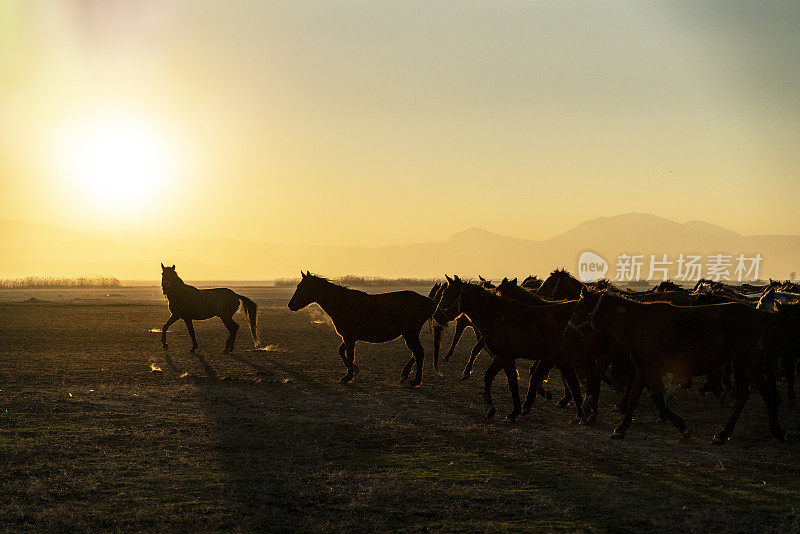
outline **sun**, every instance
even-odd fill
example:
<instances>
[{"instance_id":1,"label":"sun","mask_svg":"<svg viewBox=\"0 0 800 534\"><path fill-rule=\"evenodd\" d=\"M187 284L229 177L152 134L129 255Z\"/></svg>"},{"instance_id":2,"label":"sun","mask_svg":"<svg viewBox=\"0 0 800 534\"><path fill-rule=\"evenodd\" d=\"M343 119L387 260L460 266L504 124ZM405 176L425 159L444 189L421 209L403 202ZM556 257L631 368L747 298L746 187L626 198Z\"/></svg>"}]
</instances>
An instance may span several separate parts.
<instances>
[{"instance_id":1,"label":"sun","mask_svg":"<svg viewBox=\"0 0 800 534\"><path fill-rule=\"evenodd\" d=\"M109 116L77 123L68 128L62 137L62 154L69 187L95 207L115 211L139 207L153 199L159 190L168 186L173 179L173 157L165 135L154 125L138 117Z\"/></svg>"}]
</instances>

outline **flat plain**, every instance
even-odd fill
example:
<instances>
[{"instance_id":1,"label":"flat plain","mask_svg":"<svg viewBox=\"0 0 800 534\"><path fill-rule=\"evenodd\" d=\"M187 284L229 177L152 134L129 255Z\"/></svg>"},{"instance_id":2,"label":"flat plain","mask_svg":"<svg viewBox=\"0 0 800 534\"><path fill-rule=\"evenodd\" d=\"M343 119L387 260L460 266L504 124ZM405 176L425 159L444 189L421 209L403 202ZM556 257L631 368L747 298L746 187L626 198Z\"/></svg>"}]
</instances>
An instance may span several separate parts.
<instances>
[{"instance_id":1,"label":"flat plain","mask_svg":"<svg viewBox=\"0 0 800 534\"><path fill-rule=\"evenodd\" d=\"M475 335L468 331L451 362L442 363L443 378L432 372L430 331L422 331L427 357L423 385L415 390L399 383L400 370L410 355L401 340L380 345L358 344L355 357L362 371L351 385L337 383L344 369L337 353L339 339L318 308L292 313L285 307L293 288L233 287L259 303L261 336L271 350L253 350L243 317L234 355L222 355L226 332L218 319L195 323L201 348L193 355L184 324L176 323L169 333L170 349L162 350L159 330L170 313L158 287L105 290L0 291L0 528L7 530L96 530L467 531L800 531L800 452L770 437L762 400L753 393L730 442L719 448L708 443L727 418L731 406L690 391L679 390L671 404L693 427L692 438L683 442L675 429L659 421L651 400L643 398L627 439L616 443L609 438L618 415L610 409L619 396L604 386L599 420L593 427L574 423L574 409L555 407L562 383L554 373L548 383L554 402L537 400L532 413L511 426L500 422L511 401L502 372L493 386L499 417L487 422L482 405L483 373L490 359L481 353L472 379L458 380ZM783 405L780 412L783 425L795 429L800 413ZM526 383L528 365L520 361L522 384ZM449 345L452 328L444 337L443 353Z\"/></svg>"}]
</instances>

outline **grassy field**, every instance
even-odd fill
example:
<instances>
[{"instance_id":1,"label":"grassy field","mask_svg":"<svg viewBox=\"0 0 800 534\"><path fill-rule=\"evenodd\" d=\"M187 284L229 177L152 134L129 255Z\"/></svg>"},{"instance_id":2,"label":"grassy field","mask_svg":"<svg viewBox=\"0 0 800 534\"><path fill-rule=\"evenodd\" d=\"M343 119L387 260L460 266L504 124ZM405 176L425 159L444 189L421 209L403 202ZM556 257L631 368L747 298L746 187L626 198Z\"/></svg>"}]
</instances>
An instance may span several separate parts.
<instances>
[{"instance_id":1,"label":"grassy field","mask_svg":"<svg viewBox=\"0 0 800 534\"><path fill-rule=\"evenodd\" d=\"M226 333L218 320L196 323L201 350L189 355L190 342L182 322L172 326L170 351L162 350L157 330L168 316L165 301L154 298L107 303L100 299L0 303L0 525L5 530L197 530L398 531L554 531L798 531L800 524L800 453L769 437L762 399L753 394L730 443L720 448L707 443L728 416L729 406L682 390L672 403L695 430L689 442L680 441L676 429L659 422L652 402L644 398L626 441L612 442L609 437L617 416L609 409L618 396L604 389L600 418L594 428L572 423L574 413L538 399L532 414L512 426L485 420L481 396L483 371L489 359L481 354L472 380L457 380L473 337L469 332L441 379L429 370L421 388L413 390L398 383L400 369L410 355L401 341L380 345L358 345L356 357L362 371L350 386L336 383L343 370L337 351L338 337L314 309L291 314L285 306L292 288L278 288L258 293L262 338L276 350L253 352L246 329L242 327L234 356L221 355ZM503 373L494 382L499 414L511 407ZM784 425L795 427L800 413L782 409ZM560 380L550 380L550 387L560 394ZM423 344L430 352L431 336L425 331ZM164 372L151 373L151 362Z\"/></svg>"}]
</instances>

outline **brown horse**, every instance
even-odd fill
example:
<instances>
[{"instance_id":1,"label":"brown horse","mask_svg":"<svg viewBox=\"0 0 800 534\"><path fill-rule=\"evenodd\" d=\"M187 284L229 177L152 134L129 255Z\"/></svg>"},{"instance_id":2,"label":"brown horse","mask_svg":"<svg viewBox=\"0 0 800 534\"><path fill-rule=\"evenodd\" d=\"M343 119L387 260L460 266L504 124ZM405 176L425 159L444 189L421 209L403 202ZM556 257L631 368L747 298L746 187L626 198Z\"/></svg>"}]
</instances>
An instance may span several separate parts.
<instances>
[{"instance_id":1,"label":"brown horse","mask_svg":"<svg viewBox=\"0 0 800 534\"><path fill-rule=\"evenodd\" d=\"M543 281L535 275L529 275L521 282L521 286L527 289L533 290L537 290L542 285Z\"/></svg>"},{"instance_id":2,"label":"brown horse","mask_svg":"<svg viewBox=\"0 0 800 534\"><path fill-rule=\"evenodd\" d=\"M339 347L339 354L348 371L339 381L343 383L350 382L359 371L353 360L356 341L373 343L387 342L402 336L407 346L411 350L416 367L415 375L410 384L415 387L421 384L424 359L424 350L419 337L423 325L430 320L436 309L435 300L411 291L401 291L378 294L369 294L334 283L322 277L313 275L306 271L287 306L292 311L297 311L313 303L318 304L330 317L342 341ZM410 371L410 363L401 373L401 381L407 380Z\"/></svg>"},{"instance_id":3,"label":"brown horse","mask_svg":"<svg viewBox=\"0 0 800 534\"><path fill-rule=\"evenodd\" d=\"M592 423L597 419L601 382L604 381L617 391L627 384L627 378L632 373L626 373L622 382L616 383L609 379L605 372L612 364L618 366L630 366L628 354L606 333L598 332L578 340L568 340L564 359L576 372L579 378L586 379L588 385L586 397L584 401L584 410L587 415L587 422ZM510 280L505 279L497 286L497 294L532 306L542 306L575 301L552 301L546 300L519 286L516 279ZM553 366L552 359L539 362L531 367L531 384L523 408L523 414L528 413L535 398L532 394L546 377ZM559 403L559 407L565 407L572 399L568 386L565 382L565 395Z\"/></svg>"},{"instance_id":4,"label":"brown horse","mask_svg":"<svg viewBox=\"0 0 800 534\"><path fill-rule=\"evenodd\" d=\"M786 436L778 421L778 397L775 385L775 361L768 353L769 324L764 314L745 304L733 303L706 306L680 307L665 303L640 303L612 293L583 290L565 331L566 336L582 336L597 330L606 330L630 350L636 373L624 418L611 437L618 439L624 437L645 384L650 388L655 405L676 427L684 438L691 432L683 419L668 408L664 395L663 378L668 371L683 376L709 375L729 361L733 363L735 384L735 405L730 418L721 431L713 437L712 443L721 444L727 441L748 398L750 384L755 386L766 403L771 434L781 442Z\"/></svg>"},{"instance_id":5,"label":"brown horse","mask_svg":"<svg viewBox=\"0 0 800 534\"><path fill-rule=\"evenodd\" d=\"M190 352L194 353L198 346L192 321L220 317L229 332L229 336L226 342L224 353L231 353L234 348L235 338L239 325L232 318L241 304L248 319L254 346L258 347L260 343L257 327L257 305L250 299L226 288L220 288L201 290L195 287L184 283L176 273L175 265L166 268L162 262L162 291L168 298L171 315L162 328L162 344L165 349L169 348L165 337L170 326L179 319L184 320L192 341Z\"/></svg>"},{"instance_id":6,"label":"brown horse","mask_svg":"<svg viewBox=\"0 0 800 534\"><path fill-rule=\"evenodd\" d=\"M460 315L456 320L456 326L450 348L444 358L445 363L449 361L453 355L454 351L466 328L472 328L477 337L476 342L471 351L466 365L462 375L461 380L465 380L469 378L473 369L474 363L479 353L485 348L485 344L481 338L477 330L466 315ZM479 285L488 290L494 290L496 286L491 281L486 279L479 275Z\"/></svg>"},{"instance_id":7,"label":"brown horse","mask_svg":"<svg viewBox=\"0 0 800 534\"><path fill-rule=\"evenodd\" d=\"M572 276L569 272L564 269L555 269L536 291L538 296L551 300L576 299L584 285L581 281Z\"/></svg>"},{"instance_id":8,"label":"brown horse","mask_svg":"<svg viewBox=\"0 0 800 534\"><path fill-rule=\"evenodd\" d=\"M495 412L491 392L493 379L501 369L505 371L513 401L513 410L505 419L512 423L522 411L519 393L518 378L515 360L519 358L535 360L554 360L564 375L573 395L579 418L585 419L581 406L580 386L572 368L563 361L564 347L563 329L570 316L575 303L562 303L536 307L499 296L479 286L463 282L456 275L453 279L447 278L447 284L437 309L451 320L462 314L467 315L476 327L494 359L484 376L484 398L487 408L487 416L492 417Z\"/></svg>"}]
</instances>

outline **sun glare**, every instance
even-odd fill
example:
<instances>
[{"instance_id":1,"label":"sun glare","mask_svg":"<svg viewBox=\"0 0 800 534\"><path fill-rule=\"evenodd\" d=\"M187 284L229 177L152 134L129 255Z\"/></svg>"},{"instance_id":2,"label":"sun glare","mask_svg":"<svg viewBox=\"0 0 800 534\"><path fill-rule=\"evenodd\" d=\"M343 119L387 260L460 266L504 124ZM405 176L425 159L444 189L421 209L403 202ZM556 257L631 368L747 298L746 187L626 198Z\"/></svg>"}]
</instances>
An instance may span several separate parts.
<instances>
[{"instance_id":1,"label":"sun glare","mask_svg":"<svg viewBox=\"0 0 800 534\"><path fill-rule=\"evenodd\" d=\"M166 140L159 130L145 121L132 118L107 118L81 123L65 131L60 143L70 188L96 207L116 210L140 207L154 196L160 188L167 187L173 178L172 156Z\"/></svg>"}]
</instances>

